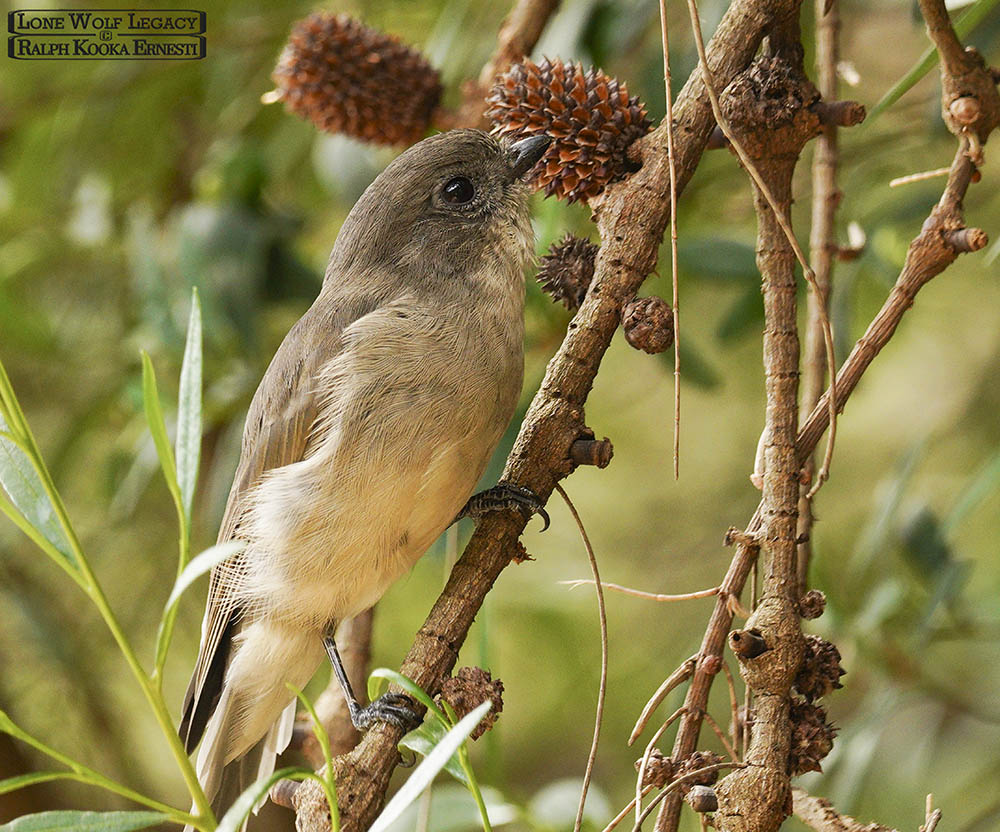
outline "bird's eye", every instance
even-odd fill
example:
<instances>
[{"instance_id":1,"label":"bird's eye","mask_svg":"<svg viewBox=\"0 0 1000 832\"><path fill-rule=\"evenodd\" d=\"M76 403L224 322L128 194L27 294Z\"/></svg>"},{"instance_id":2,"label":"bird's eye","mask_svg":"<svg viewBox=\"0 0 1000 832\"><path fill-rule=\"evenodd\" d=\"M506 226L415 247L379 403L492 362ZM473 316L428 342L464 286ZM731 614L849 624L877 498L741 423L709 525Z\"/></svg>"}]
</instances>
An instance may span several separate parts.
<instances>
[{"instance_id":1,"label":"bird's eye","mask_svg":"<svg viewBox=\"0 0 1000 832\"><path fill-rule=\"evenodd\" d=\"M446 202L457 205L470 202L475 197L475 189L472 183L468 178L459 176L451 179L444 185L442 192L443 197Z\"/></svg>"}]
</instances>

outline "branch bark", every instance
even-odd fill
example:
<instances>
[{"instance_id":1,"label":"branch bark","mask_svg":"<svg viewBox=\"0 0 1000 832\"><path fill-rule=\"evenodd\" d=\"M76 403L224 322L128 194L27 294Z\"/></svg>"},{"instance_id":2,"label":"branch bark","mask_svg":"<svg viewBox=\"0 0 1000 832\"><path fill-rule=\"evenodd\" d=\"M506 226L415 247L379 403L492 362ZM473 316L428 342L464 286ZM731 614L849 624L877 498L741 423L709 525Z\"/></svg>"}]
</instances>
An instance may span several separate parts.
<instances>
[{"instance_id":1,"label":"branch bark","mask_svg":"<svg viewBox=\"0 0 1000 832\"><path fill-rule=\"evenodd\" d=\"M863 824L849 816L840 814L827 799L813 796L800 788L792 788L793 813L804 823L817 832L896 832L896 830L877 823Z\"/></svg>"},{"instance_id":2,"label":"branch bark","mask_svg":"<svg viewBox=\"0 0 1000 832\"><path fill-rule=\"evenodd\" d=\"M628 179L609 188L594 210L603 243L596 262L594 280L526 415L502 478L531 489L546 500L557 481L573 472L570 448L576 439L585 437L583 407L601 362L619 322L619 309L634 295L653 268L669 217L669 180L664 124L636 144L642 168ZM469 628L489 589L511 558L525 521L509 514L494 513L483 518L403 663L401 671L433 695L453 667ZM400 758L396 747L402 732L388 725L376 725L353 752L336 760L342 829L346 832L368 828L383 801L389 779ZM725 85L749 63L773 17L795 5L789 0L734 0L709 45L709 64L716 80ZM675 113L676 159L678 192L690 181L714 124L699 72L693 74L678 97ZM307 780L296 792L297 824L301 832L315 832L328 827L328 810L319 785Z\"/></svg>"},{"instance_id":3,"label":"branch bark","mask_svg":"<svg viewBox=\"0 0 1000 832\"><path fill-rule=\"evenodd\" d=\"M757 540L765 557L762 600L746 623L746 630L760 636L766 649L758 655L738 653L741 673L755 696L755 718L744 767L723 779L715 789L720 804L715 823L720 832L774 832L789 813L791 800L788 766L791 733L789 714L791 684L801 664L804 648L797 609L796 530L800 477L796 446L798 412L799 342L797 328L796 256L778 218L759 187L755 186L755 207L758 219L757 262L763 281L765 320L763 347L766 392L765 461L761 506L762 528ZM808 108L819 94L794 65L780 58L762 58L728 87L723 103L727 122L749 155L787 222L790 218L793 173L801 150L819 129L819 117Z\"/></svg>"}]
</instances>

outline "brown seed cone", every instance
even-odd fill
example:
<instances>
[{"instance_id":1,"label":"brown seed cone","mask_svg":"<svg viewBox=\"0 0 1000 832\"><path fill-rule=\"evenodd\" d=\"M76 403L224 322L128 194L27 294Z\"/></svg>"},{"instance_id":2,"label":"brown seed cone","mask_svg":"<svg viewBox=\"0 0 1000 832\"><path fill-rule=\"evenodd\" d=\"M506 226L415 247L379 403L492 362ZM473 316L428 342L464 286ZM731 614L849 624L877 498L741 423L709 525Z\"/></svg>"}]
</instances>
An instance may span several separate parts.
<instances>
[{"instance_id":1,"label":"brown seed cone","mask_svg":"<svg viewBox=\"0 0 1000 832\"><path fill-rule=\"evenodd\" d=\"M567 233L560 242L551 247L549 253L541 257L537 278L543 290L549 294L554 300L562 303L571 311L576 311L582 303L593 277L599 245Z\"/></svg>"},{"instance_id":2,"label":"brown seed cone","mask_svg":"<svg viewBox=\"0 0 1000 832\"><path fill-rule=\"evenodd\" d=\"M438 698L449 703L455 711L458 718L462 718L488 699L492 701L492 707L470 736L475 741L495 724L503 707L502 695L505 687L500 679L493 680L489 672L477 667L462 667L455 675L444 682Z\"/></svg>"},{"instance_id":3,"label":"brown seed cone","mask_svg":"<svg viewBox=\"0 0 1000 832\"><path fill-rule=\"evenodd\" d=\"M423 56L393 37L366 26L348 16L319 12L296 22L272 76L279 95L289 110L312 121L322 131L345 134L372 143L391 145L408 145L420 140L427 130L442 91L439 75Z\"/></svg>"},{"instance_id":4,"label":"brown seed cone","mask_svg":"<svg viewBox=\"0 0 1000 832\"><path fill-rule=\"evenodd\" d=\"M788 770L791 775L799 775L811 771L822 771L820 761L827 756L832 749L837 730L826 722L826 712L822 707L799 700L793 699L790 712L790 720L792 725L791 746L789 758Z\"/></svg>"},{"instance_id":5,"label":"brown seed cone","mask_svg":"<svg viewBox=\"0 0 1000 832\"><path fill-rule=\"evenodd\" d=\"M674 338L672 309L668 302L657 296L636 298L624 305L622 312L622 325L627 342L633 347L651 354L663 352L671 346Z\"/></svg>"},{"instance_id":6,"label":"brown seed cone","mask_svg":"<svg viewBox=\"0 0 1000 832\"><path fill-rule=\"evenodd\" d=\"M654 785L657 789L664 787L676 777L678 767L672 758L668 756L664 756L658 748L652 748L644 773L642 786ZM637 773L641 766L642 758L636 760L634 765Z\"/></svg>"},{"instance_id":7,"label":"brown seed cone","mask_svg":"<svg viewBox=\"0 0 1000 832\"><path fill-rule=\"evenodd\" d=\"M631 143L647 133L652 128L644 106L637 97L630 97L624 84L595 68L584 71L581 64L569 64L545 58L539 65L526 59L500 76L487 98L487 115L494 123L494 132L513 141L537 135L547 135L554 140L534 170L533 182L548 195L573 201L586 200L599 194L609 182L622 178L628 171L626 150Z\"/></svg>"},{"instance_id":8,"label":"brown seed cone","mask_svg":"<svg viewBox=\"0 0 1000 832\"><path fill-rule=\"evenodd\" d=\"M677 778L689 774L703 768L723 762L723 757L711 751L695 751L681 762L677 770ZM703 774L687 781L680 788L681 793L686 795L692 786L699 785L711 786L718 781L720 773L717 769Z\"/></svg>"},{"instance_id":9,"label":"brown seed cone","mask_svg":"<svg viewBox=\"0 0 1000 832\"><path fill-rule=\"evenodd\" d=\"M842 687L838 679L847 672L840 665L841 655L835 645L815 635L807 634L805 640L806 649L802 666L793 684L795 688L807 701L812 702L827 695L833 690Z\"/></svg>"},{"instance_id":10,"label":"brown seed cone","mask_svg":"<svg viewBox=\"0 0 1000 832\"><path fill-rule=\"evenodd\" d=\"M809 620L815 619L821 616L825 610L826 600L825 594L821 591L814 589L810 589L798 602L799 613L802 618Z\"/></svg>"}]
</instances>

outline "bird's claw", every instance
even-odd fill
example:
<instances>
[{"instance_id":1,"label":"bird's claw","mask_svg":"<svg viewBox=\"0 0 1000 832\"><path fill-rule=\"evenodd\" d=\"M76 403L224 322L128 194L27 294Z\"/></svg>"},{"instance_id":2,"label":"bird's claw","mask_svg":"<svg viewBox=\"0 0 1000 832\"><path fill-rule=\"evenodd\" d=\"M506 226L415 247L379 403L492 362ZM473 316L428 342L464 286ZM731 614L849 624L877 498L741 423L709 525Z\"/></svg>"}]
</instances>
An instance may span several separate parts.
<instances>
[{"instance_id":1,"label":"bird's claw","mask_svg":"<svg viewBox=\"0 0 1000 832\"><path fill-rule=\"evenodd\" d=\"M359 706L351 712L352 722L357 730L366 731L378 722L384 722L407 732L415 729L422 723L423 719L413 708L414 703L412 699L404 694L396 693L387 693L366 706Z\"/></svg>"},{"instance_id":2,"label":"bird's claw","mask_svg":"<svg viewBox=\"0 0 1000 832\"><path fill-rule=\"evenodd\" d=\"M470 498L456 519L467 517L477 519L488 512L502 510L519 510L529 519L536 513L544 520L543 532L550 527L550 519L539 497L529 489L508 483L501 483L494 487L478 493Z\"/></svg>"}]
</instances>

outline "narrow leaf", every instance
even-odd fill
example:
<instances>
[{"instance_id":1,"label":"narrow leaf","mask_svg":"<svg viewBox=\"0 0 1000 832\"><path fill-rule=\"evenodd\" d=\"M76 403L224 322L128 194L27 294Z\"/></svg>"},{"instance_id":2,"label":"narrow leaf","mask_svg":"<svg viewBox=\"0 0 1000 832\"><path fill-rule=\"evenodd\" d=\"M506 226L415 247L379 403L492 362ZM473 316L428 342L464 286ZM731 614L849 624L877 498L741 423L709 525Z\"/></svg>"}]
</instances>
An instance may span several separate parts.
<instances>
[{"instance_id":1,"label":"narrow leaf","mask_svg":"<svg viewBox=\"0 0 1000 832\"><path fill-rule=\"evenodd\" d=\"M393 797L371 827L369 832L385 832L410 804L416 801L452 756L475 729L493 704L488 699L467 715L454 726L416 769L407 781Z\"/></svg>"},{"instance_id":2,"label":"narrow leaf","mask_svg":"<svg viewBox=\"0 0 1000 832\"><path fill-rule=\"evenodd\" d=\"M873 121L920 81L938 62L937 47L931 46L921 56L913 67L888 91L882 97L871 111L865 121L865 128L870 127ZM977 0L954 24L954 30L959 39L964 37L983 21L999 0Z\"/></svg>"},{"instance_id":3,"label":"narrow leaf","mask_svg":"<svg viewBox=\"0 0 1000 832\"><path fill-rule=\"evenodd\" d=\"M28 456L8 431L8 425L0 414L0 482L11 503L25 519L65 560L67 565L78 572L79 567L72 553L71 547L57 516L53 505L36 470Z\"/></svg>"},{"instance_id":4,"label":"narrow leaf","mask_svg":"<svg viewBox=\"0 0 1000 832\"><path fill-rule=\"evenodd\" d=\"M254 807L262 798L266 796L272 786L280 780L289 778L298 779L317 777L312 771L299 767L287 767L279 770L267 777L259 779L244 791L232 805L220 821L216 832L237 832Z\"/></svg>"},{"instance_id":5,"label":"narrow leaf","mask_svg":"<svg viewBox=\"0 0 1000 832\"><path fill-rule=\"evenodd\" d=\"M196 288L192 293L192 302L179 386L177 425L175 449L178 483L185 517L190 525L192 506L199 466L202 429L202 328L200 302Z\"/></svg>"},{"instance_id":6,"label":"narrow leaf","mask_svg":"<svg viewBox=\"0 0 1000 832\"><path fill-rule=\"evenodd\" d=\"M145 413L168 488L179 508L182 508L173 453L170 446L160 403L153 365L147 353L142 351L143 375L143 396Z\"/></svg>"},{"instance_id":7,"label":"narrow leaf","mask_svg":"<svg viewBox=\"0 0 1000 832\"><path fill-rule=\"evenodd\" d=\"M427 720L421 726L405 735L400 741L399 745L412 751L426 758L442 740L447 732L447 728L436 720ZM468 786L469 782L457 754L453 754L445 765L444 770L462 784Z\"/></svg>"},{"instance_id":8,"label":"narrow leaf","mask_svg":"<svg viewBox=\"0 0 1000 832\"><path fill-rule=\"evenodd\" d=\"M1 826L0 832L130 832L134 830L145 829L171 820L170 816L159 812L135 811L97 812L75 811L48 811L40 813L23 816Z\"/></svg>"},{"instance_id":9,"label":"narrow leaf","mask_svg":"<svg viewBox=\"0 0 1000 832\"><path fill-rule=\"evenodd\" d=\"M15 791L33 785L61 779L79 779L75 773L69 772L50 772L33 772L0 780L0 795Z\"/></svg>"},{"instance_id":10,"label":"narrow leaf","mask_svg":"<svg viewBox=\"0 0 1000 832\"><path fill-rule=\"evenodd\" d=\"M189 588L193 582L219 564L243 550L247 542L240 540L231 540L212 546L195 556L187 565L177 579L166 604L167 609L171 608L177 601L183 592Z\"/></svg>"}]
</instances>

